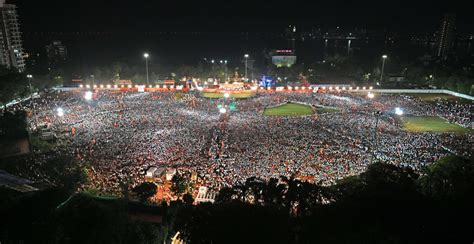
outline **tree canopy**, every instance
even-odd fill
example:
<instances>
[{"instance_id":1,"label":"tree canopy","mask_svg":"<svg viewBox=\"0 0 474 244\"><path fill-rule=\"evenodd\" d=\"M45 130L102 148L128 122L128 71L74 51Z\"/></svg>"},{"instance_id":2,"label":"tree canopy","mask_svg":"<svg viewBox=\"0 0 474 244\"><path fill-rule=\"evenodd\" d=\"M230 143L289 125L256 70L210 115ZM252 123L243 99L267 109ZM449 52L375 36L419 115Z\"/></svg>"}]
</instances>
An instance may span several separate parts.
<instances>
[{"instance_id":1,"label":"tree canopy","mask_svg":"<svg viewBox=\"0 0 474 244\"><path fill-rule=\"evenodd\" d=\"M30 89L28 81L26 75L19 73L15 70L11 69L8 69L4 67L0 67L0 105L3 106L15 99L23 97L29 94Z\"/></svg>"}]
</instances>

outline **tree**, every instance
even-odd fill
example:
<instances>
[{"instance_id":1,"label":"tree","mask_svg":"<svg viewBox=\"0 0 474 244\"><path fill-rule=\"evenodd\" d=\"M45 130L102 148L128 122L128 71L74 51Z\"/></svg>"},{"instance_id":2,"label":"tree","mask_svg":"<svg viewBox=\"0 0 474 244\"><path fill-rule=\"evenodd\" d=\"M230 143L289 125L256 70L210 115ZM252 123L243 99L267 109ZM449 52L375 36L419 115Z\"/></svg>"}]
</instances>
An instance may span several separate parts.
<instances>
[{"instance_id":1,"label":"tree","mask_svg":"<svg viewBox=\"0 0 474 244\"><path fill-rule=\"evenodd\" d=\"M175 195L180 196L184 193L187 192L189 186L185 178L182 176L178 174L175 174L172 179L171 181L172 183L171 190Z\"/></svg>"},{"instance_id":2,"label":"tree","mask_svg":"<svg viewBox=\"0 0 474 244\"><path fill-rule=\"evenodd\" d=\"M234 188L229 187L225 187L221 189L215 199L216 203L229 203L235 199L237 199L237 193L234 189Z\"/></svg>"},{"instance_id":3,"label":"tree","mask_svg":"<svg viewBox=\"0 0 474 244\"><path fill-rule=\"evenodd\" d=\"M5 106L9 102L15 99L17 99L27 95L30 91L29 83L26 75L19 73L16 71L11 69L7 69L3 67L0 67L0 105Z\"/></svg>"},{"instance_id":4,"label":"tree","mask_svg":"<svg viewBox=\"0 0 474 244\"><path fill-rule=\"evenodd\" d=\"M33 87L40 90L47 88L49 88L61 85L64 83L64 78L60 76L48 75L34 75L31 82Z\"/></svg>"},{"instance_id":5,"label":"tree","mask_svg":"<svg viewBox=\"0 0 474 244\"><path fill-rule=\"evenodd\" d=\"M157 191L157 185L151 182L144 182L133 189L133 192L137 194L141 202L146 202L148 199L149 198L155 195Z\"/></svg>"},{"instance_id":6,"label":"tree","mask_svg":"<svg viewBox=\"0 0 474 244\"><path fill-rule=\"evenodd\" d=\"M183 202L187 205L192 205L194 201L194 200L191 194L187 193L183 196Z\"/></svg>"},{"instance_id":7,"label":"tree","mask_svg":"<svg viewBox=\"0 0 474 244\"><path fill-rule=\"evenodd\" d=\"M267 183L267 184L263 191L263 195L264 203L267 205L282 205L284 198L284 196L285 186L281 184L278 184L278 179L274 178L271 178Z\"/></svg>"},{"instance_id":8,"label":"tree","mask_svg":"<svg viewBox=\"0 0 474 244\"><path fill-rule=\"evenodd\" d=\"M27 132L26 112L24 111L16 111L15 113L11 112L7 112L0 116L0 137L3 138L9 138L17 136L22 135Z\"/></svg>"},{"instance_id":9,"label":"tree","mask_svg":"<svg viewBox=\"0 0 474 244\"><path fill-rule=\"evenodd\" d=\"M455 156L451 156L443 158L435 164L428 166L425 170L425 174L419 181L423 193L438 200L444 199L459 200L470 196L474 191L474 181L472 177L474 174L474 166L472 162L464 158Z\"/></svg>"}]
</instances>

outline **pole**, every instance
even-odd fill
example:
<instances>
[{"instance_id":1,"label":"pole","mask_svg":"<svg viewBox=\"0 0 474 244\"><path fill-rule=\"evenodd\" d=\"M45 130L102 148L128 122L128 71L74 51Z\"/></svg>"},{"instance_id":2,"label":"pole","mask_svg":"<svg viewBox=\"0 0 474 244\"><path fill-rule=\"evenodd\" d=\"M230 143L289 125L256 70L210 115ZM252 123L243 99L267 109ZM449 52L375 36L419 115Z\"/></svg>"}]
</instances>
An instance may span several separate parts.
<instances>
[{"instance_id":1,"label":"pole","mask_svg":"<svg viewBox=\"0 0 474 244\"><path fill-rule=\"evenodd\" d=\"M228 81L227 68L227 60L224 60L223 64L224 62L225 74L225 81Z\"/></svg>"},{"instance_id":2,"label":"pole","mask_svg":"<svg viewBox=\"0 0 474 244\"><path fill-rule=\"evenodd\" d=\"M27 76L29 83L30 95L32 104L33 112L35 127L37 127L37 120L35 104L33 96L33 91L31 82L32 76L30 75Z\"/></svg>"},{"instance_id":3,"label":"pole","mask_svg":"<svg viewBox=\"0 0 474 244\"><path fill-rule=\"evenodd\" d=\"M247 77L249 76L247 76L248 62L248 56L246 56L245 59L245 80L249 79Z\"/></svg>"},{"instance_id":4,"label":"pole","mask_svg":"<svg viewBox=\"0 0 474 244\"><path fill-rule=\"evenodd\" d=\"M385 59L387 59L383 57L382 66L381 72L380 81L382 81L384 71L384 67Z\"/></svg>"},{"instance_id":5,"label":"pole","mask_svg":"<svg viewBox=\"0 0 474 244\"><path fill-rule=\"evenodd\" d=\"M149 80L148 67L148 58L147 57L145 58L146 62L146 74L147 86L149 84Z\"/></svg>"}]
</instances>

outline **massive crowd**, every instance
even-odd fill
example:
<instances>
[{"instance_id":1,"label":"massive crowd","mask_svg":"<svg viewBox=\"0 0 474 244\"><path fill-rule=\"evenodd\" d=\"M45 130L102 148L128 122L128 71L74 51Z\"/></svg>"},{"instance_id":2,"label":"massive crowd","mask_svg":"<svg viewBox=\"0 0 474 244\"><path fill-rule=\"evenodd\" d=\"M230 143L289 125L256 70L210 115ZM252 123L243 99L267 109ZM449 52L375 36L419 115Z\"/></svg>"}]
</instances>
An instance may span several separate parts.
<instances>
[{"instance_id":1,"label":"massive crowd","mask_svg":"<svg viewBox=\"0 0 474 244\"><path fill-rule=\"evenodd\" d=\"M413 97L397 95L381 95L372 100L360 95L344 93L323 94L317 93L285 93L261 94L252 98L236 101L236 110L221 114L217 108L218 104L230 104L226 99L215 100L202 98L195 92L180 100L173 92L141 93L100 91L95 93L93 101L85 101L83 92L50 92L35 100L35 118L31 117L31 124L47 127L62 137L66 142L67 151L89 168L90 181L82 189L92 188L107 193L120 194L122 183L129 182L132 187L143 181L146 170L153 166L175 167L180 173L196 173L203 184L215 188L234 185L252 176L265 178L284 176L301 178L328 185L341 178L363 172L370 163L379 160L420 170L424 166L450 153L471 157L472 134L434 133L413 133L403 130L399 120L393 112L394 107L403 107L406 113L416 115L437 115L464 126L470 126L472 105L447 102L428 103L417 100ZM302 117L282 117L264 116L263 111L266 107L280 104L288 101L298 102L315 106L316 114ZM319 113L316 106L338 107L338 113ZM55 114L58 107L62 108L65 114L61 117ZM25 106L32 108L31 102Z\"/></svg>"}]
</instances>

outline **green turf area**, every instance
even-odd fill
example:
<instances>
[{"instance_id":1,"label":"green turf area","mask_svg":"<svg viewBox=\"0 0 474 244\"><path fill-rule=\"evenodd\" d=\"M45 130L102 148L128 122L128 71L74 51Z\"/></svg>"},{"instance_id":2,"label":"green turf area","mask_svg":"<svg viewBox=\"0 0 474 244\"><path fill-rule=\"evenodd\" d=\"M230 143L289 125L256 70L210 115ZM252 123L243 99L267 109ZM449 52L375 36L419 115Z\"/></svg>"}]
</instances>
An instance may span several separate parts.
<instances>
[{"instance_id":1,"label":"green turf area","mask_svg":"<svg viewBox=\"0 0 474 244\"><path fill-rule=\"evenodd\" d=\"M411 96L427 102L432 102L440 100L447 101L457 101L463 103L470 102L469 100L450 95L446 94L434 93L405 93L407 94L402 94L404 95Z\"/></svg>"},{"instance_id":2,"label":"green turf area","mask_svg":"<svg viewBox=\"0 0 474 244\"><path fill-rule=\"evenodd\" d=\"M265 109L263 114L269 116L297 116L312 115L314 112L311 106L295 103L287 103L274 107Z\"/></svg>"},{"instance_id":3,"label":"green turf area","mask_svg":"<svg viewBox=\"0 0 474 244\"><path fill-rule=\"evenodd\" d=\"M450 123L443 119L439 117L422 116L416 117L418 116L407 116L402 118L404 125L405 129L412 132L448 132L465 133L469 133L471 130L458 125Z\"/></svg>"},{"instance_id":4,"label":"green turf area","mask_svg":"<svg viewBox=\"0 0 474 244\"><path fill-rule=\"evenodd\" d=\"M244 92L242 93L231 93L230 95L232 98L239 99L249 98L254 96L257 94L254 92ZM208 98L223 98L225 94L221 93L207 92L203 92L202 95L203 97Z\"/></svg>"},{"instance_id":5,"label":"green turf area","mask_svg":"<svg viewBox=\"0 0 474 244\"><path fill-rule=\"evenodd\" d=\"M178 101L181 101L184 97L184 93L182 92L177 92L173 94L174 99Z\"/></svg>"}]
</instances>

